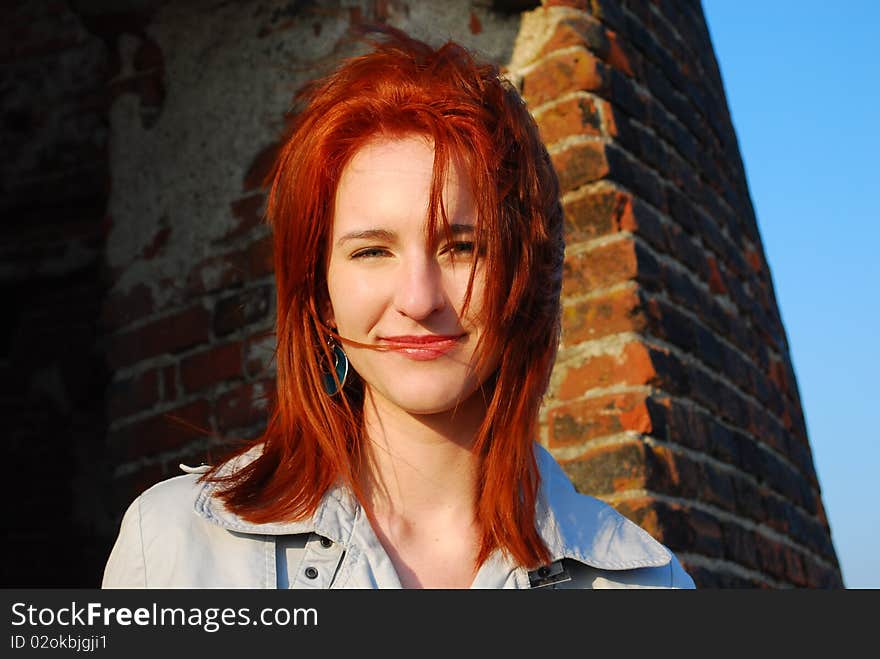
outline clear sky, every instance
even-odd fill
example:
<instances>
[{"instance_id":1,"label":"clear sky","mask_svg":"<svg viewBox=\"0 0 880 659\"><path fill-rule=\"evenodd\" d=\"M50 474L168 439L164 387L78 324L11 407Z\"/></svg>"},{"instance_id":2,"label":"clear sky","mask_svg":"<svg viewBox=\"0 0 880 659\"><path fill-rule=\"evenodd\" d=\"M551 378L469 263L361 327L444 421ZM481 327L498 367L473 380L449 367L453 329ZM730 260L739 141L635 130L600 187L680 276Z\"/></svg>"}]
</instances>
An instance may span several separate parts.
<instances>
[{"instance_id":1,"label":"clear sky","mask_svg":"<svg viewBox=\"0 0 880 659\"><path fill-rule=\"evenodd\" d=\"M848 588L880 588L880 433L874 413L880 411L876 398L880 373L880 308L878 253L880 237L880 168L877 164L880 151L880 3L870 0L822 1L812 0L702 0L724 85L796 372L819 481L845 583Z\"/></svg>"}]
</instances>

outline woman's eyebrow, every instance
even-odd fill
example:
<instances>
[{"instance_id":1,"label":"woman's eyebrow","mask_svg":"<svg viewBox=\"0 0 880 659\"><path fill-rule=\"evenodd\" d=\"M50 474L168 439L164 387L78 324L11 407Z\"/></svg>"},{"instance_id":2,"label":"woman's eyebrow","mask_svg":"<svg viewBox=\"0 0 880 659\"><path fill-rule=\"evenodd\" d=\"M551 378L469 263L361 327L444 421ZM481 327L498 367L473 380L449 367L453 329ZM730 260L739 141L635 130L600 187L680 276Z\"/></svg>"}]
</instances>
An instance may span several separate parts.
<instances>
[{"instance_id":1,"label":"woman's eyebrow","mask_svg":"<svg viewBox=\"0 0 880 659\"><path fill-rule=\"evenodd\" d=\"M364 230L353 231L345 234L337 240L336 245L341 246L346 242L352 240L378 240L388 242L393 241L396 237L396 233L385 229L368 229Z\"/></svg>"},{"instance_id":2,"label":"woman's eyebrow","mask_svg":"<svg viewBox=\"0 0 880 659\"><path fill-rule=\"evenodd\" d=\"M337 247L341 247L346 242L354 240L377 240L385 242L391 242L395 240L397 236L395 232L385 229L367 229L363 230L358 230L347 233L340 237L336 242ZM470 224L453 223L449 225L451 234L455 235L467 233L473 233L475 229L474 225Z\"/></svg>"},{"instance_id":3,"label":"woman's eyebrow","mask_svg":"<svg viewBox=\"0 0 880 659\"><path fill-rule=\"evenodd\" d=\"M475 231L475 226L472 224L462 224L454 223L450 225L450 232L453 234L466 233L470 233Z\"/></svg>"}]
</instances>

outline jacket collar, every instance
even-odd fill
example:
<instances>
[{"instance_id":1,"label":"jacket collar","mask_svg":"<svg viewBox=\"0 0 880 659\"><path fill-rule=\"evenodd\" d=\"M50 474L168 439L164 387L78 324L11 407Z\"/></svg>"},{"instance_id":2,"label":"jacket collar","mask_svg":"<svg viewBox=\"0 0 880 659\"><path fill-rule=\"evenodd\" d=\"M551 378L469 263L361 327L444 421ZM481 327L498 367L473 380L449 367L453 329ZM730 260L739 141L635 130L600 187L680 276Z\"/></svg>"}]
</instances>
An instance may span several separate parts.
<instances>
[{"instance_id":1,"label":"jacket collar","mask_svg":"<svg viewBox=\"0 0 880 659\"><path fill-rule=\"evenodd\" d=\"M590 496L579 494L561 468L546 449L535 443L535 450L541 483L536 509L537 529L555 561L566 557L599 569L620 570L667 565L671 559L669 551L649 534L605 503ZM241 533L264 535L279 535L317 533L345 546L350 539L356 518L361 515L360 505L347 488L340 486L329 489L312 518L293 522L253 523L228 510L221 500L213 496L217 488L215 483L201 483L195 506L196 513L211 522L229 530ZM258 456L260 448L256 447L220 468L220 475L232 473Z\"/></svg>"}]
</instances>

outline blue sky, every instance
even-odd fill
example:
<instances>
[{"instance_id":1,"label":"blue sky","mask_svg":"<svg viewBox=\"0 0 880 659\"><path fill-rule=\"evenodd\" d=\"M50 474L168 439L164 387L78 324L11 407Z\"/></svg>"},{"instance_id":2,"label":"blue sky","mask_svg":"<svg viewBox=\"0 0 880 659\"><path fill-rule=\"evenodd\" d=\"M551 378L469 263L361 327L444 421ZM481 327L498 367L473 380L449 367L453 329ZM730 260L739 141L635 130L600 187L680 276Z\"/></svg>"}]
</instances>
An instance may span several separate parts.
<instances>
[{"instance_id":1,"label":"blue sky","mask_svg":"<svg viewBox=\"0 0 880 659\"><path fill-rule=\"evenodd\" d=\"M702 0L724 85L796 372L819 481L845 583L848 588L880 588L880 440L875 413L880 407L875 398L880 370L878 342L880 270L877 253L880 248L880 169L876 162L880 149L880 55L876 50L880 36L880 3L860 0L833 3L810 0Z\"/></svg>"}]
</instances>

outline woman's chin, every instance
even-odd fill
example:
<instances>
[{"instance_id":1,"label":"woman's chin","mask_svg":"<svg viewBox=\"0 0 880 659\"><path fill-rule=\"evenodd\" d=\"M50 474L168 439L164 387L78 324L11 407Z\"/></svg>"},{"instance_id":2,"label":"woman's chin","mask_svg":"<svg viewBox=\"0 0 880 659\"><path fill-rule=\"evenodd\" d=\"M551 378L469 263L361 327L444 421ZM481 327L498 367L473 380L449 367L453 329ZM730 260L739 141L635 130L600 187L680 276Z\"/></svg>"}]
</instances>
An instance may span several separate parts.
<instances>
[{"instance_id":1,"label":"woman's chin","mask_svg":"<svg viewBox=\"0 0 880 659\"><path fill-rule=\"evenodd\" d=\"M462 407L464 403L468 403L475 394L475 387L469 387L465 389L458 387L443 388L427 386L413 387L398 386L381 391L373 390L373 397L381 399L375 402L383 406L390 405L412 415L433 415L447 413Z\"/></svg>"}]
</instances>

